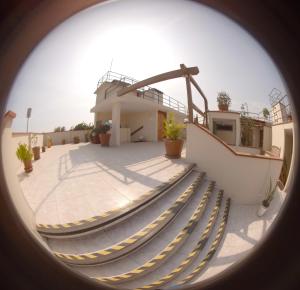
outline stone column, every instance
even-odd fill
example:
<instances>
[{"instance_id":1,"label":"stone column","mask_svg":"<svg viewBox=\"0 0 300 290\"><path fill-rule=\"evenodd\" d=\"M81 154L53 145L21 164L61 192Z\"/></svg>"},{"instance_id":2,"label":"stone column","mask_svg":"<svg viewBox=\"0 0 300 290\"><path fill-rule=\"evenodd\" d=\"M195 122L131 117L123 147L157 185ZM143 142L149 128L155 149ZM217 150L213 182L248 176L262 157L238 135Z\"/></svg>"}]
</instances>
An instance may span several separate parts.
<instances>
[{"instance_id":1,"label":"stone column","mask_svg":"<svg viewBox=\"0 0 300 290\"><path fill-rule=\"evenodd\" d=\"M114 103L112 107L112 129L111 144L114 146L120 146L120 119L121 109L121 105L118 101L118 103Z\"/></svg>"}]
</instances>

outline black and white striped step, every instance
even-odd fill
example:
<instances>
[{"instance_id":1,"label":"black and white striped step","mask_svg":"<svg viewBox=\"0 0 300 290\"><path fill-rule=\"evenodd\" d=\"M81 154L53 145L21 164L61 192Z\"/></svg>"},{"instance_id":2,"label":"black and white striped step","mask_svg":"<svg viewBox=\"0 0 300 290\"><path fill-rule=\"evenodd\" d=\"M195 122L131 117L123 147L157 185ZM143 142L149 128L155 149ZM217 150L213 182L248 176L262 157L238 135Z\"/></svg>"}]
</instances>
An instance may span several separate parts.
<instances>
[{"instance_id":1,"label":"black and white striped step","mask_svg":"<svg viewBox=\"0 0 300 290\"><path fill-rule=\"evenodd\" d=\"M62 224L36 224L37 230L42 236L49 237L67 238L81 235L92 231L104 229L124 220L132 215L137 213L160 198L164 195L179 182L192 172L194 164L187 164L185 168L180 172L169 179L168 181L145 193L135 200L123 207L118 208L114 210L99 213L99 215L80 220Z\"/></svg>"},{"instance_id":2,"label":"black and white striped step","mask_svg":"<svg viewBox=\"0 0 300 290\"><path fill-rule=\"evenodd\" d=\"M110 246L105 248L95 250L92 252L88 252L77 254L72 254L54 251L54 255L63 261L69 264L98 264L108 262L119 258L127 254L141 246L151 239L173 220L176 216L184 207L195 193L203 180L204 173L200 173L197 177L187 189L181 193L174 203L154 220L141 229L125 239Z\"/></svg>"}]
</instances>

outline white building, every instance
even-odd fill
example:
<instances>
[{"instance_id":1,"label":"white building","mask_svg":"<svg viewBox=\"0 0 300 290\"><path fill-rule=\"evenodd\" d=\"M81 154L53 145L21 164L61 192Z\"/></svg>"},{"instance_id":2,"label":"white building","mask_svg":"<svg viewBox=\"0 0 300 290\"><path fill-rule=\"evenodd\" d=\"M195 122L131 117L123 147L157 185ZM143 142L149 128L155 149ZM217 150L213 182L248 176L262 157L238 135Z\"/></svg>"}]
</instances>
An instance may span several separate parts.
<instances>
[{"instance_id":1,"label":"white building","mask_svg":"<svg viewBox=\"0 0 300 290\"><path fill-rule=\"evenodd\" d=\"M154 88L148 87L130 92L120 97L117 94L118 90L136 82L134 79L116 73L108 72L99 82L95 92L96 96L96 104L91 110L95 115L94 120L95 126L109 120L112 124L111 135L111 144L118 146L123 143L134 142L139 140L152 141L158 141L163 139L163 121L168 115L168 113L173 112L176 120L182 123L186 117L186 109L185 105Z\"/></svg>"}]
</instances>

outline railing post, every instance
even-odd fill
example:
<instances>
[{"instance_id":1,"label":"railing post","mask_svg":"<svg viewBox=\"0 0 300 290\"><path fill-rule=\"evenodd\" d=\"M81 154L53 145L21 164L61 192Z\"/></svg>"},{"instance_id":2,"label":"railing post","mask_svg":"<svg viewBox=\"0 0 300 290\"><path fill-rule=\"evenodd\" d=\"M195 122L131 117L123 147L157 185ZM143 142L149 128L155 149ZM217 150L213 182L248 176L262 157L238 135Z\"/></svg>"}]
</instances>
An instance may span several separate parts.
<instances>
[{"instance_id":1,"label":"railing post","mask_svg":"<svg viewBox=\"0 0 300 290\"><path fill-rule=\"evenodd\" d=\"M187 93L188 105L188 118L190 123L193 123L193 108L192 91L190 77L190 75L185 75L186 89ZM185 69L187 67L183 64L180 65L181 69Z\"/></svg>"},{"instance_id":2,"label":"railing post","mask_svg":"<svg viewBox=\"0 0 300 290\"><path fill-rule=\"evenodd\" d=\"M187 91L188 107L188 118L190 123L193 123L193 113L192 96L192 92L191 88L190 77L189 75L185 75ZM185 69L187 67L183 64L180 65L181 69Z\"/></svg>"}]
</instances>

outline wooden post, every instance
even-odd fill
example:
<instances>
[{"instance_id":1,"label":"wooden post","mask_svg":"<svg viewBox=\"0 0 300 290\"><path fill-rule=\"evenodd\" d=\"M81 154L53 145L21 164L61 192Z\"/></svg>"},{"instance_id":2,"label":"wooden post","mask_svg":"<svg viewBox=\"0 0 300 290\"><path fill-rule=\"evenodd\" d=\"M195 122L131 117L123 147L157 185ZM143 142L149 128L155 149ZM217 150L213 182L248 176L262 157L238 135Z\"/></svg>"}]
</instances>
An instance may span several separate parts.
<instances>
[{"instance_id":1,"label":"wooden post","mask_svg":"<svg viewBox=\"0 0 300 290\"><path fill-rule=\"evenodd\" d=\"M192 93L190 79L190 75L188 74L186 75L185 75L187 91L188 109L188 119L190 123L193 123L193 110ZM180 64L181 69L186 69L186 66L184 64Z\"/></svg>"},{"instance_id":2,"label":"wooden post","mask_svg":"<svg viewBox=\"0 0 300 290\"><path fill-rule=\"evenodd\" d=\"M198 91L204 100L205 108L205 113L204 111L205 117L205 124L208 129L208 119L207 115L208 109L208 102L206 97L200 87L197 83L195 79L191 76L190 75L190 80L191 82Z\"/></svg>"}]
</instances>

